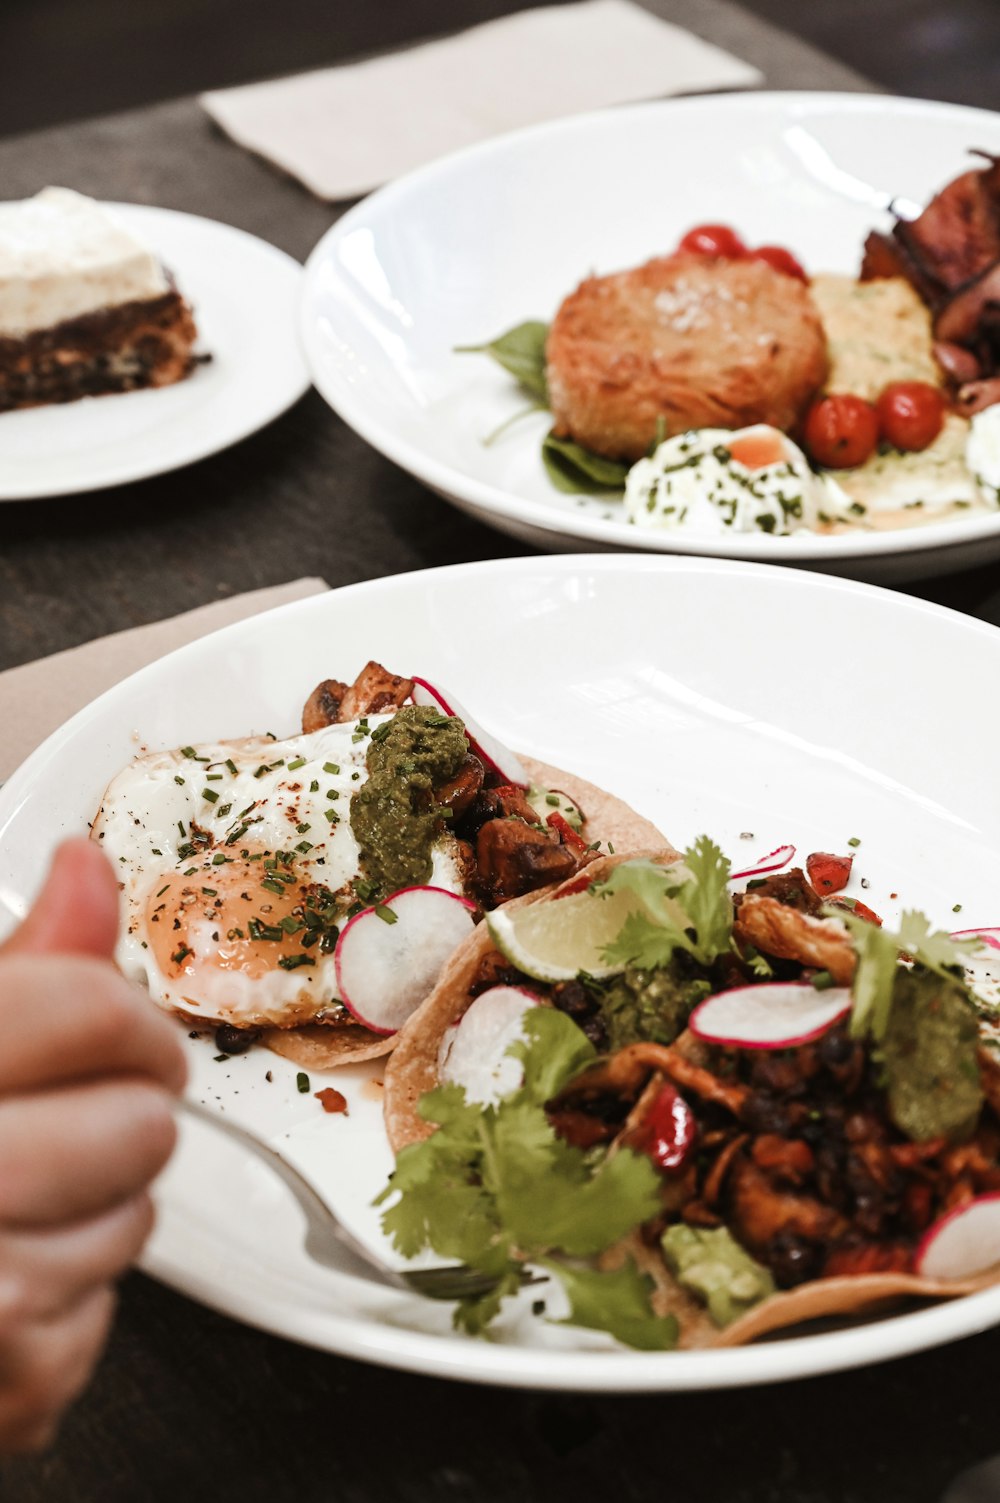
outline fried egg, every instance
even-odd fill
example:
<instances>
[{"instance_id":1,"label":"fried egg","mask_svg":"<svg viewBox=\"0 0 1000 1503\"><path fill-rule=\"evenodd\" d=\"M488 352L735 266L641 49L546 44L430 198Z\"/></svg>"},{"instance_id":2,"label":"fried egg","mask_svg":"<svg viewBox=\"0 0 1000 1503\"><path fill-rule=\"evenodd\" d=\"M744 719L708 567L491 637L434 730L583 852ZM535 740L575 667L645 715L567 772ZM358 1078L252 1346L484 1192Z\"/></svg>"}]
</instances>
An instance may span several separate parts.
<instances>
[{"instance_id":1,"label":"fried egg","mask_svg":"<svg viewBox=\"0 0 1000 1503\"><path fill-rule=\"evenodd\" d=\"M350 824L350 796L366 782L369 733L392 716L372 715L365 720L334 725L283 741L260 738L149 753L135 760L110 783L91 830L118 872L124 910L116 961L125 975L144 984L158 1005L213 1024L226 1022L240 1028L291 1027L322 1018L324 1010L339 1002L333 950L343 914L366 896L359 849ZM464 890L453 838L445 833L433 848L430 883L456 893Z\"/></svg>"}]
</instances>

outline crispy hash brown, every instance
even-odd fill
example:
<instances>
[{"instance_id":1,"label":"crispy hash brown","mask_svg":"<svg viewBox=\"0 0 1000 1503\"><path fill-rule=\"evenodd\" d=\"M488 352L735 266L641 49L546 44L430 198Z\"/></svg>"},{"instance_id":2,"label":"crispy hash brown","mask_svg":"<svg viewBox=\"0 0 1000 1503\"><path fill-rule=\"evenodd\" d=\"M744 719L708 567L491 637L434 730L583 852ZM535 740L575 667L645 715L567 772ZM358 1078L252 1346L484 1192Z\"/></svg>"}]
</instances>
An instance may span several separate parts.
<instances>
[{"instance_id":1,"label":"crispy hash brown","mask_svg":"<svg viewBox=\"0 0 1000 1503\"><path fill-rule=\"evenodd\" d=\"M664 423L666 436L702 427L740 428L761 422L792 430L827 375L826 339L807 286L758 260L731 261L680 253L655 259L635 269L588 279L563 302L551 325L547 346L547 381L557 437L569 437L600 456L635 461L646 455Z\"/></svg>"}]
</instances>

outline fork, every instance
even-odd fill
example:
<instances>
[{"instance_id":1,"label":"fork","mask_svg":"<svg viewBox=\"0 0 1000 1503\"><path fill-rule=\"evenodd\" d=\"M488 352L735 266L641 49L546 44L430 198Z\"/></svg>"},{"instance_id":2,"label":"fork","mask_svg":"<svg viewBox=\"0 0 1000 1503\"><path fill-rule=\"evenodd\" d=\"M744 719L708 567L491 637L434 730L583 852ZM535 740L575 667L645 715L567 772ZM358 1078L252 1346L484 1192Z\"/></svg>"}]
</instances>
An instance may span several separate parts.
<instances>
[{"instance_id":1,"label":"fork","mask_svg":"<svg viewBox=\"0 0 1000 1503\"><path fill-rule=\"evenodd\" d=\"M303 1249L310 1258L322 1266L438 1300L451 1301L482 1296L496 1287L497 1279L465 1265L451 1264L410 1270L393 1268L351 1233L312 1185L289 1161L255 1135L199 1103L186 1098L177 1103L181 1113L206 1124L237 1141L271 1168L292 1192L305 1215L306 1227ZM539 1280L524 1274L522 1282L533 1283Z\"/></svg>"}]
</instances>

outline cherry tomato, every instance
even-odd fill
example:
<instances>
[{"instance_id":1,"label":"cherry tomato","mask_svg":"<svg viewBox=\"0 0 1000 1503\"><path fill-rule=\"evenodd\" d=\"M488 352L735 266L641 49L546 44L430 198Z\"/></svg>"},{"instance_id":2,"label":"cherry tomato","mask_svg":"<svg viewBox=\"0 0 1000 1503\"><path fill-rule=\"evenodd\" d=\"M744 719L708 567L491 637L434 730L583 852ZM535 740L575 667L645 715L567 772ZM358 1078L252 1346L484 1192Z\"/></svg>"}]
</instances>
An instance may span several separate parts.
<instances>
[{"instance_id":1,"label":"cherry tomato","mask_svg":"<svg viewBox=\"0 0 1000 1503\"><path fill-rule=\"evenodd\" d=\"M878 417L872 404L852 394L836 394L821 398L813 403L806 416L803 434L805 446L813 460L820 465L831 468L851 468L864 463L874 451L879 435Z\"/></svg>"},{"instance_id":2,"label":"cherry tomato","mask_svg":"<svg viewBox=\"0 0 1000 1503\"><path fill-rule=\"evenodd\" d=\"M750 251L751 258L763 261L779 272L799 279L806 283L810 279L799 261L784 247L773 245L764 245Z\"/></svg>"},{"instance_id":3,"label":"cherry tomato","mask_svg":"<svg viewBox=\"0 0 1000 1503\"><path fill-rule=\"evenodd\" d=\"M929 446L939 434L943 425L946 402L941 391L928 383L917 381L891 383L884 388L875 405L882 435L889 444L902 451L920 451Z\"/></svg>"},{"instance_id":4,"label":"cherry tomato","mask_svg":"<svg viewBox=\"0 0 1000 1503\"><path fill-rule=\"evenodd\" d=\"M747 256L747 247L738 235L728 226L716 224L705 224L691 229L681 240L679 244L680 250L707 256L728 259L741 259Z\"/></svg>"},{"instance_id":5,"label":"cherry tomato","mask_svg":"<svg viewBox=\"0 0 1000 1503\"><path fill-rule=\"evenodd\" d=\"M646 1149L655 1164L662 1170L673 1171L683 1168L693 1152L697 1141L697 1125L690 1107L672 1084L665 1084L654 1099L646 1121Z\"/></svg>"}]
</instances>

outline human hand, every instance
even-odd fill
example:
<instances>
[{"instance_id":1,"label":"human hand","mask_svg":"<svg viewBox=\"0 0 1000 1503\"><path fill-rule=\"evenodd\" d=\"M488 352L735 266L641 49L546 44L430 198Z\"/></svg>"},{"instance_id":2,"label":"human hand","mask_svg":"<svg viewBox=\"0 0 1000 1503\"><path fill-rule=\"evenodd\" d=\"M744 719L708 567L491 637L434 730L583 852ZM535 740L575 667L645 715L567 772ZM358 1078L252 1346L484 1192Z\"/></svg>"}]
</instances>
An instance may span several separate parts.
<instances>
[{"instance_id":1,"label":"human hand","mask_svg":"<svg viewBox=\"0 0 1000 1503\"><path fill-rule=\"evenodd\" d=\"M0 1450L36 1450L50 1443L62 1412L84 1387L106 1341L114 1306L113 1282L132 1263L151 1229L153 1214L147 1186L169 1157L176 1137L169 1097L181 1090L186 1074L182 1051L171 1027L116 970L111 961L119 919L116 877L100 850L84 838L61 846L42 892L24 923L0 950Z\"/></svg>"}]
</instances>

